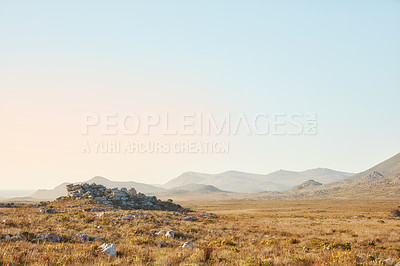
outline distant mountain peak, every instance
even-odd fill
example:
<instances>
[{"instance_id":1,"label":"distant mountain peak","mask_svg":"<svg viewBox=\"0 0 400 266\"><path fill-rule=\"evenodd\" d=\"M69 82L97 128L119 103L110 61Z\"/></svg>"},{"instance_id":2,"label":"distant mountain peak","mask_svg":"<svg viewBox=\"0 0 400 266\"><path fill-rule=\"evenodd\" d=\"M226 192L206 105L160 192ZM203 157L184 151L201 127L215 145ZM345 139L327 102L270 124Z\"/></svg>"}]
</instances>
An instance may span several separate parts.
<instances>
[{"instance_id":1,"label":"distant mountain peak","mask_svg":"<svg viewBox=\"0 0 400 266\"><path fill-rule=\"evenodd\" d=\"M87 181L88 183L91 182L99 182L110 181L110 180L104 177L98 176L96 176L92 178Z\"/></svg>"}]
</instances>

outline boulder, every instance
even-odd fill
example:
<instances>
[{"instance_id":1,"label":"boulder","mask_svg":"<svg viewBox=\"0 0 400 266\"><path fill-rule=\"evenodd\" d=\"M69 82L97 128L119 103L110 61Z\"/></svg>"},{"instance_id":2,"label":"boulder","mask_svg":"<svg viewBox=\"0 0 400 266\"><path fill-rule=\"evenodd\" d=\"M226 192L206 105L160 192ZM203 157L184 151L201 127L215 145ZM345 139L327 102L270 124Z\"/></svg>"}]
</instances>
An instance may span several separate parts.
<instances>
[{"instance_id":1,"label":"boulder","mask_svg":"<svg viewBox=\"0 0 400 266\"><path fill-rule=\"evenodd\" d=\"M63 238L60 236L56 234L52 233L41 233L43 234L38 234L36 237L37 240L41 241L52 242L54 243L63 241Z\"/></svg>"},{"instance_id":2,"label":"boulder","mask_svg":"<svg viewBox=\"0 0 400 266\"><path fill-rule=\"evenodd\" d=\"M55 214L56 212L56 210L52 208L48 209L41 209L40 211L41 213L50 214Z\"/></svg>"},{"instance_id":3,"label":"boulder","mask_svg":"<svg viewBox=\"0 0 400 266\"><path fill-rule=\"evenodd\" d=\"M169 238L174 238L174 231L172 230L168 231L165 233L165 235L168 239Z\"/></svg>"},{"instance_id":4,"label":"boulder","mask_svg":"<svg viewBox=\"0 0 400 266\"><path fill-rule=\"evenodd\" d=\"M184 217L183 220L186 221L196 221L199 219L195 216L187 216L189 217Z\"/></svg>"},{"instance_id":5,"label":"boulder","mask_svg":"<svg viewBox=\"0 0 400 266\"><path fill-rule=\"evenodd\" d=\"M105 254L112 256L116 256L117 252L116 251L115 245L113 244L109 244L105 243L100 246L101 250L102 248L102 253Z\"/></svg>"},{"instance_id":6,"label":"boulder","mask_svg":"<svg viewBox=\"0 0 400 266\"><path fill-rule=\"evenodd\" d=\"M174 231L172 230L164 230L160 231L156 233L155 234L159 236L164 236L168 238L174 238Z\"/></svg>"},{"instance_id":7,"label":"boulder","mask_svg":"<svg viewBox=\"0 0 400 266\"><path fill-rule=\"evenodd\" d=\"M193 243L189 241L190 242L186 242L180 247L185 248L189 248L189 247L193 248L194 246L194 244Z\"/></svg>"}]
</instances>

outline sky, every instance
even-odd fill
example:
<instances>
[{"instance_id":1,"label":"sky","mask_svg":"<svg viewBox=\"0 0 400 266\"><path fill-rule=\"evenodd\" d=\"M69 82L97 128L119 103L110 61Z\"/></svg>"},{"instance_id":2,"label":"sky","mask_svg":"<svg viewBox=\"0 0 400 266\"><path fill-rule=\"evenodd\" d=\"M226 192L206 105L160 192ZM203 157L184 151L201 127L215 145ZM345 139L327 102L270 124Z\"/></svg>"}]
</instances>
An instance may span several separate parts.
<instances>
[{"instance_id":1,"label":"sky","mask_svg":"<svg viewBox=\"0 0 400 266\"><path fill-rule=\"evenodd\" d=\"M364 170L400 152L400 103L400 1L110 1L0 1L0 171L1 189L16 189L51 188L63 182L83 181L97 175L116 180L129 180L147 183L164 183L186 171L216 173L232 170L264 174L281 169L297 171L320 167L356 173ZM119 129L115 135L102 136L98 125L91 127L88 134L82 135L83 119L89 112L101 118L110 113L139 115L167 113L176 118L183 113L210 113L218 117L226 113L237 115L308 113L317 113L317 132L313 134L283 135L218 134L188 136L184 135L166 136L156 128L148 134L124 135ZM198 142L205 141L229 143L229 151L222 153L195 152L109 153L83 152L84 143L112 142L124 145L130 142Z\"/></svg>"}]
</instances>

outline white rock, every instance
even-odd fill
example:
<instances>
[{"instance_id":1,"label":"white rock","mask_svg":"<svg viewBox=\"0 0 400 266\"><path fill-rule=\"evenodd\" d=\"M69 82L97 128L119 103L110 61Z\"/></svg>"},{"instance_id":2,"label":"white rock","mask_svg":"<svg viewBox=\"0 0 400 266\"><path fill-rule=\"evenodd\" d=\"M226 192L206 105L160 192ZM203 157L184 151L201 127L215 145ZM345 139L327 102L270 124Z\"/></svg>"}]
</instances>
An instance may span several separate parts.
<instances>
[{"instance_id":1,"label":"white rock","mask_svg":"<svg viewBox=\"0 0 400 266\"><path fill-rule=\"evenodd\" d=\"M12 237L10 235L6 235L5 238L5 240L8 240Z\"/></svg>"},{"instance_id":2,"label":"white rock","mask_svg":"<svg viewBox=\"0 0 400 266\"><path fill-rule=\"evenodd\" d=\"M194 246L192 242L188 241L190 242L186 242L180 247L184 248L193 247Z\"/></svg>"},{"instance_id":3,"label":"white rock","mask_svg":"<svg viewBox=\"0 0 400 266\"><path fill-rule=\"evenodd\" d=\"M167 231L165 230L161 230L163 231L160 231L154 234L159 235L165 235Z\"/></svg>"},{"instance_id":4,"label":"white rock","mask_svg":"<svg viewBox=\"0 0 400 266\"><path fill-rule=\"evenodd\" d=\"M102 248L102 253L107 254L111 256L116 256L117 252L116 254L116 249L114 244L109 244L105 243L101 245L100 248Z\"/></svg>"},{"instance_id":5,"label":"white rock","mask_svg":"<svg viewBox=\"0 0 400 266\"><path fill-rule=\"evenodd\" d=\"M165 235L168 239L169 238L174 238L174 231L172 230L168 231L165 233Z\"/></svg>"}]
</instances>

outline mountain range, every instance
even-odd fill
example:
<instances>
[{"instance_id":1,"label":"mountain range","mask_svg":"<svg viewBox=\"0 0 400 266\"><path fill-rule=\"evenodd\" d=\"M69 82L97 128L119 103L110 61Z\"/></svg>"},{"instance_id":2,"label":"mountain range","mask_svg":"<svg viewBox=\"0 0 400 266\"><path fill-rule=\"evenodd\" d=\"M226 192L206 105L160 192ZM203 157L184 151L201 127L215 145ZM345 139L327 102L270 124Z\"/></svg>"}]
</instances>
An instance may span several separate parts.
<instances>
[{"instance_id":1,"label":"mountain range","mask_svg":"<svg viewBox=\"0 0 400 266\"><path fill-rule=\"evenodd\" d=\"M317 168L299 172L282 170L276 171L266 175L232 171L228 171L217 174L211 174L192 172L186 172L162 185L152 185L130 181L114 181L98 176L83 182L101 184L107 187L134 188L139 192L164 198L170 198L211 195L216 198L227 197L270 198L293 198L324 197L345 197L353 195L363 196L394 197L400 195L400 153L365 171L355 174L347 173L324 168ZM30 197L36 199L52 199L66 194L65 186L71 183L64 183L52 189L42 189L35 192Z\"/></svg>"},{"instance_id":2,"label":"mountain range","mask_svg":"<svg viewBox=\"0 0 400 266\"><path fill-rule=\"evenodd\" d=\"M107 187L130 188L134 188L139 192L146 194L156 195L160 197L170 196L171 197L192 194L205 195L203 194L234 193L255 193L267 191L283 191L301 183L309 179L313 179L323 183L328 183L347 178L353 174L322 168L318 168L299 172L281 170L265 175L241 172L237 171L228 171L218 174L211 174L191 172L187 172L171 180L164 185L152 185L130 181L112 181L106 178L98 176L82 182L76 183L95 183L103 185ZM58 197L66 195L65 186L71 183L63 183L52 189L41 189L33 193L30 197L36 199L54 199Z\"/></svg>"},{"instance_id":3,"label":"mountain range","mask_svg":"<svg viewBox=\"0 0 400 266\"><path fill-rule=\"evenodd\" d=\"M354 175L349 178L340 181L322 185L320 184L310 184L302 186L280 193L261 193L260 198L398 198L400 194L400 152L398 154L367 170Z\"/></svg>"},{"instance_id":4,"label":"mountain range","mask_svg":"<svg viewBox=\"0 0 400 266\"><path fill-rule=\"evenodd\" d=\"M240 172L238 171L229 171L217 174L208 174L192 172L187 172L171 180L164 185L166 188L170 188L182 186L194 183L199 184L212 185L223 190L241 193L253 193L269 191L281 191L289 189L296 185L311 179L324 184L339 181L347 178L353 175L352 173L341 172L323 168L318 168L300 172L281 170L265 175Z\"/></svg>"}]
</instances>

